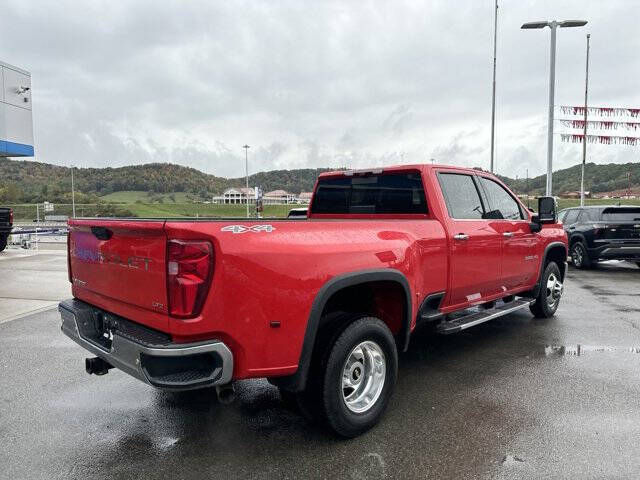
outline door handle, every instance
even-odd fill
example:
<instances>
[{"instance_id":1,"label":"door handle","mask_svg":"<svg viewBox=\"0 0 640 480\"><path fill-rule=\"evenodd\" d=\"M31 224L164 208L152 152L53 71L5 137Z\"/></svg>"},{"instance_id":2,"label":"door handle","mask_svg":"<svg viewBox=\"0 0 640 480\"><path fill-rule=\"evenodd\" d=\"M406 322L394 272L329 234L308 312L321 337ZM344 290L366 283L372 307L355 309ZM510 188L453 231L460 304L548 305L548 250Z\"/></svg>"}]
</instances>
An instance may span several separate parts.
<instances>
[{"instance_id":1,"label":"door handle","mask_svg":"<svg viewBox=\"0 0 640 480\"><path fill-rule=\"evenodd\" d=\"M503 235L505 237L509 237L509 238L514 236L514 233L512 232L504 232Z\"/></svg>"},{"instance_id":2,"label":"door handle","mask_svg":"<svg viewBox=\"0 0 640 480\"><path fill-rule=\"evenodd\" d=\"M460 233L455 235L454 234L454 239L459 240L468 240L469 236L466 234Z\"/></svg>"}]
</instances>

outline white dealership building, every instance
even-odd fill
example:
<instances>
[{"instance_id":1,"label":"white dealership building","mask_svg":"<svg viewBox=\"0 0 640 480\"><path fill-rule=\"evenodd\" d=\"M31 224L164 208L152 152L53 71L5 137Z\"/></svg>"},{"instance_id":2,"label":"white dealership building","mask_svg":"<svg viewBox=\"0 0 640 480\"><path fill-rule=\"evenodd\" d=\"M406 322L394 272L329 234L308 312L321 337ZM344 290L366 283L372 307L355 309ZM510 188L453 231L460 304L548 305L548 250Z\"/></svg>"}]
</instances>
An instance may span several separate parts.
<instances>
[{"instance_id":1,"label":"white dealership building","mask_svg":"<svg viewBox=\"0 0 640 480\"><path fill-rule=\"evenodd\" d=\"M0 61L0 157L28 157L34 155L31 91L31 77L30 73L22 69Z\"/></svg>"},{"instance_id":2,"label":"white dealership building","mask_svg":"<svg viewBox=\"0 0 640 480\"><path fill-rule=\"evenodd\" d=\"M247 188L243 187L233 187L225 190L221 196L216 196L212 198L213 203L222 204L236 204L255 203L256 200L255 189L251 187ZM298 195L282 190L274 190L264 194L262 198L265 205L274 204L292 204L299 203Z\"/></svg>"}]
</instances>

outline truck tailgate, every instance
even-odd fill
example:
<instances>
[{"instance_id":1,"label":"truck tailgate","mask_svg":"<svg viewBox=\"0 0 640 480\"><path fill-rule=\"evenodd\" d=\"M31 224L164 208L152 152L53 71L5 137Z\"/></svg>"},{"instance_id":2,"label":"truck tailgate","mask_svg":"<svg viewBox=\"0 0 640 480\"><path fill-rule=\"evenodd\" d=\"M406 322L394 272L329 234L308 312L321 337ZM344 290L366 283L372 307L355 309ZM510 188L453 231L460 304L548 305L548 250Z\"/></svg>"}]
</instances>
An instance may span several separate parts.
<instances>
[{"instance_id":1,"label":"truck tailgate","mask_svg":"<svg viewBox=\"0 0 640 480\"><path fill-rule=\"evenodd\" d=\"M122 303L160 314L167 314L166 250L167 244L164 229L164 221L92 220L70 220L69 256L71 280L73 284L74 296L89 301L97 295L107 303L117 305Z\"/></svg>"}]
</instances>

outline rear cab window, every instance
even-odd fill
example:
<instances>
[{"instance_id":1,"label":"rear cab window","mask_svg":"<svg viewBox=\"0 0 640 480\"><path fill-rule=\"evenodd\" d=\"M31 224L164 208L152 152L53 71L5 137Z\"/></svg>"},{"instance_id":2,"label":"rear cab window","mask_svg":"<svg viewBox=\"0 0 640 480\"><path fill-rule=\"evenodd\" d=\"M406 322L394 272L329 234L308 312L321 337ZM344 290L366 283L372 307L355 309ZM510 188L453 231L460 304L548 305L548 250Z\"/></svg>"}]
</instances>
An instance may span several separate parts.
<instances>
[{"instance_id":1,"label":"rear cab window","mask_svg":"<svg viewBox=\"0 0 640 480\"><path fill-rule=\"evenodd\" d=\"M318 183L311 206L311 214L328 214L341 215L345 214L382 215L428 214L428 208L421 175L419 171L404 172L358 173L326 177L320 177Z\"/></svg>"}]
</instances>

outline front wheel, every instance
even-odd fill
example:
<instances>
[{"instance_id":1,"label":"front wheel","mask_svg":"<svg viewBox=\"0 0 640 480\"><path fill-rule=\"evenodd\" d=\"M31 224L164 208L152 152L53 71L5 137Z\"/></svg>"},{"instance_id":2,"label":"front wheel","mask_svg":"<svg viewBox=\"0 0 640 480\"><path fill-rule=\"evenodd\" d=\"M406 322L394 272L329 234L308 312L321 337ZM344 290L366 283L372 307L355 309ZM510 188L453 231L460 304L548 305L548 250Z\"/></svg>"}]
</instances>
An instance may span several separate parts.
<instances>
[{"instance_id":1,"label":"front wheel","mask_svg":"<svg viewBox=\"0 0 640 480\"><path fill-rule=\"evenodd\" d=\"M324 371L321 392L325 419L330 427L338 434L345 437L355 437L370 429L378 422L385 410L393 391L397 376L397 351L394 339L386 324L376 317L363 317L348 326L330 347Z\"/></svg>"},{"instance_id":2,"label":"front wheel","mask_svg":"<svg viewBox=\"0 0 640 480\"><path fill-rule=\"evenodd\" d=\"M562 277L558 265L554 262L550 262L545 268L541 281L541 287L537 297L534 303L530 305L530 309L536 318L548 318L554 315L558 307L563 291Z\"/></svg>"},{"instance_id":3,"label":"front wheel","mask_svg":"<svg viewBox=\"0 0 640 480\"><path fill-rule=\"evenodd\" d=\"M1 253L5 249L7 245L8 237L4 236L0 236L0 251Z\"/></svg>"},{"instance_id":4,"label":"front wheel","mask_svg":"<svg viewBox=\"0 0 640 480\"><path fill-rule=\"evenodd\" d=\"M570 254L572 260L573 266L579 269L586 269L592 267L592 262L590 259L586 248L582 242L578 241L572 245Z\"/></svg>"}]
</instances>

